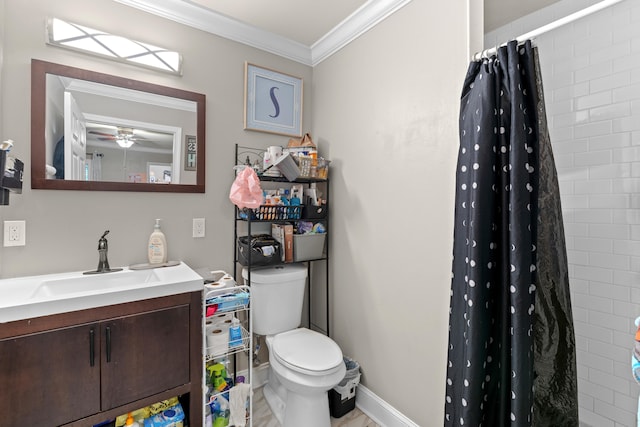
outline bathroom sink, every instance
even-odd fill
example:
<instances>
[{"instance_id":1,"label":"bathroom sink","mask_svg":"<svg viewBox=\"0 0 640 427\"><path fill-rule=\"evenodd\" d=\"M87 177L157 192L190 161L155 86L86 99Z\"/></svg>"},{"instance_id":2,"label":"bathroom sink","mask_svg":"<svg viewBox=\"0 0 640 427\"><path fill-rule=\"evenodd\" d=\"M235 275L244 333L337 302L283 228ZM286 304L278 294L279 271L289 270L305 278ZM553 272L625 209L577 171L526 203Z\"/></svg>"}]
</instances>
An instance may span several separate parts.
<instances>
[{"instance_id":1,"label":"bathroom sink","mask_svg":"<svg viewBox=\"0 0 640 427\"><path fill-rule=\"evenodd\" d=\"M97 275L86 275L75 277L65 277L49 280L42 281L36 288L31 298L47 298L77 293L90 292L106 292L113 289L137 286L158 282L160 280L154 270L132 271L130 270L124 271L114 272Z\"/></svg>"},{"instance_id":2,"label":"bathroom sink","mask_svg":"<svg viewBox=\"0 0 640 427\"><path fill-rule=\"evenodd\" d=\"M0 323L103 306L111 305L187 292L203 290L203 278L183 263L174 266L142 270L125 269L108 273L85 275L81 272L74 272L15 278L0 280Z\"/></svg>"}]
</instances>

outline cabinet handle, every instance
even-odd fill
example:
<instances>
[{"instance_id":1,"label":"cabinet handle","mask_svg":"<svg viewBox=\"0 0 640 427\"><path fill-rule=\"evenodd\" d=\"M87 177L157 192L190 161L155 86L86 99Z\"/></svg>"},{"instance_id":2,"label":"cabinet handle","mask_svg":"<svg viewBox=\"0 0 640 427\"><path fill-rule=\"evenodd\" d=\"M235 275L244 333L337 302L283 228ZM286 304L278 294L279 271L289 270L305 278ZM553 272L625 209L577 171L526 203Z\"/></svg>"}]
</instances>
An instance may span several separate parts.
<instances>
[{"instance_id":1,"label":"cabinet handle","mask_svg":"<svg viewBox=\"0 0 640 427\"><path fill-rule=\"evenodd\" d=\"M90 365L92 368L95 364L95 332L93 328L91 328L89 333L90 337Z\"/></svg>"},{"instance_id":2,"label":"cabinet handle","mask_svg":"<svg viewBox=\"0 0 640 427\"><path fill-rule=\"evenodd\" d=\"M111 360L111 331L110 327L106 327L106 351L107 362L108 364Z\"/></svg>"}]
</instances>

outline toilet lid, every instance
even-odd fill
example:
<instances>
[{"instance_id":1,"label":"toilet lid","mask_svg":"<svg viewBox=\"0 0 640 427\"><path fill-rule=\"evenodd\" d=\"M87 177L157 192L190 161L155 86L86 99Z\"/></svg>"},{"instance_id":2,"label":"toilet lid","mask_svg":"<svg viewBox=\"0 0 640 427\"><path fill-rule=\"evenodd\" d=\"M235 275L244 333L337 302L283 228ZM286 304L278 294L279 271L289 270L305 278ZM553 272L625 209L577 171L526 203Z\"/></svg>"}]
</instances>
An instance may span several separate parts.
<instances>
[{"instance_id":1,"label":"toilet lid","mask_svg":"<svg viewBox=\"0 0 640 427\"><path fill-rule=\"evenodd\" d=\"M332 339L322 334L303 328L301 328L279 334L274 337L272 347L274 356L284 365L295 371L302 372L323 372L332 370L339 366L343 361L343 356L340 348Z\"/></svg>"}]
</instances>

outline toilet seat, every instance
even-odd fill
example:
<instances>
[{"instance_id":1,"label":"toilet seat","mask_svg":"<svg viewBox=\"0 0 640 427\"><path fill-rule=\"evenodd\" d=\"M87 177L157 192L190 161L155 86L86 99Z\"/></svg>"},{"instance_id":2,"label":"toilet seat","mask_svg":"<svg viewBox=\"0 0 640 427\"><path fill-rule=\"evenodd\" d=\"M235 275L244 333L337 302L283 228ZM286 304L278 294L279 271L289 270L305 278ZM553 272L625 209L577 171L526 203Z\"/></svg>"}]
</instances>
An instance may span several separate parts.
<instances>
[{"instance_id":1,"label":"toilet seat","mask_svg":"<svg viewBox=\"0 0 640 427\"><path fill-rule=\"evenodd\" d=\"M333 373L340 369L343 364L343 356L340 348L332 339L320 333L303 328L301 328L274 335L272 345L272 355L284 366L294 371L312 376L328 375Z\"/></svg>"}]
</instances>

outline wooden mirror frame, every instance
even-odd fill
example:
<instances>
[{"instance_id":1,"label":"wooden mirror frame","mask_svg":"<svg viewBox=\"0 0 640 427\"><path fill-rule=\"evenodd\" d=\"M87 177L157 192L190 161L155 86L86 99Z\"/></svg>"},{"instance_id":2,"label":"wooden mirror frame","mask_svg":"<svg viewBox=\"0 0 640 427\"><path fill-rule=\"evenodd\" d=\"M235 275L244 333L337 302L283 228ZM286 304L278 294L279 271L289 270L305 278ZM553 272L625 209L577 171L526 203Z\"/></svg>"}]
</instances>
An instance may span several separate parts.
<instances>
[{"instance_id":1,"label":"wooden mirror frame","mask_svg":"<svg viewBox=\"0 0 640 427\"><path fill-rule=\"evenodd\" d=\"M83 190L114 191L160 192L205 193L205 112L206 96L201 94L96 72L58 64L32 59L31 68L31 189ZM197 124L197 147L196 184L169 184L163 185L148 183L67 180L46 178L46 149L45 142L46 92L46 74L62 76L171 97L195 102L197 106L196 116Z\"/></svg>"}]
</instances>

